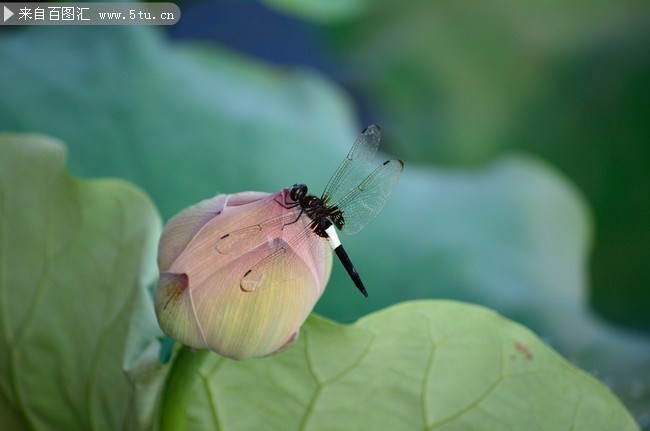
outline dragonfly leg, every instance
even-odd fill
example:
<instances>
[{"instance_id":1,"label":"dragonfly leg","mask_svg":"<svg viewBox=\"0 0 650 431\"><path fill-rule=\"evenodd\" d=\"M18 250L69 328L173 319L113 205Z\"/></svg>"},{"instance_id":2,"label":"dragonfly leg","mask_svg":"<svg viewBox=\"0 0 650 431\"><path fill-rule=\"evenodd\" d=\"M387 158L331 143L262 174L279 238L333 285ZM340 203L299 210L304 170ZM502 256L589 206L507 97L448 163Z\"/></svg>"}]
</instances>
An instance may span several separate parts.
<instances>
[{"instance_id":1,"label":"dragonfly leg","mask_svg":"<svg viewBox=\"0 0 650 431\"><path fill-rule=\"evenodd\" d=\"M290 209L295 208L295 207L301 205L299 204L301 203L292 201L288 203L286 201L286 197L284 203L279 201L277 197L275 200L280 206L281 206L286 209Z\"/></svg>"},{"instance_id":2,"label":"dragonfly leg","mask_svg":"<svg viewBox=\"0 0 650 431\"><path fill-rule=\"evenodd\" d=\"M304 211L301 207L301 211L298 214L298 215L294 221L287 223L283 225L283 228L289 225L295 224L299 220L302 215Z\"/></svg>"}]
</instances>

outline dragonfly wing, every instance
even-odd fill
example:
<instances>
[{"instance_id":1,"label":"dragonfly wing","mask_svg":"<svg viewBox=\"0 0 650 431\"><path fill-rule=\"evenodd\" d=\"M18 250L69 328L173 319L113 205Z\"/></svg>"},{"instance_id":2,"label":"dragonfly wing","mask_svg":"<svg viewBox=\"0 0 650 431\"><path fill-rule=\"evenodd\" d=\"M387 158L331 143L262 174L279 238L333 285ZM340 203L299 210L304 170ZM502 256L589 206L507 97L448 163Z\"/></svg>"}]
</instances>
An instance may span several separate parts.
<instances>
[{"instance_id":1,"label":"dragonfly wing","mask_svg":"<svg viewBox=\"0 0 650 431\"><path fill-rule=\"evenodd\" d=\"M232 231L224 235L218 240L215 249L222 254L242 254L254 249L274 249L278 247L278 243L289 229L286 228L297 222L301 215L301 209L297 206L278 216L263 222Z\"/></svg>"},{"instance_id":2,"label":"dragonfly wing","mask_svg":"<svg viewBox=\"0 0 650 431\"><path fill-rule=\"evenodd\" d=\"M346 195L359 184L368 173L370 165L378 149L380 138L380 128L374 124L365 129L357 139L346 158L339 167L328 183L323 193L323 198L329 198L329 202L335 202Z\"/></svg>"},{"instance_id":3,"label":"dragonfly wing","mask_svg":"<svg viewBox=\"0 0 650 431\"><path fill-rule=\"evenodd\" d=\"M245 272L240 285L242 290L248 292L256 292L285 285L293 280L308 276L311 270L313 277L320 278L320 272L325 270L323 263L328 255L331 254L331 247L326 243L327 239L319 237L308 228L267 255Z\"/></svg>"},{"instance_id":4,"label":"dragonfly wing","mask_svg":"<svg viewBox=\"0 0 650 431\"><path fill-rule=\"evenodd\" d=\"M351 235L357 233L365 227L378 213L383 207L387 199L400 177L404 166L402 160L388 160L381 165L369 175L355 188L337 202L332 203L334 206L338 206L343 213L345 222L341 231L347 235Z\"/></svg>"}]
</instances>

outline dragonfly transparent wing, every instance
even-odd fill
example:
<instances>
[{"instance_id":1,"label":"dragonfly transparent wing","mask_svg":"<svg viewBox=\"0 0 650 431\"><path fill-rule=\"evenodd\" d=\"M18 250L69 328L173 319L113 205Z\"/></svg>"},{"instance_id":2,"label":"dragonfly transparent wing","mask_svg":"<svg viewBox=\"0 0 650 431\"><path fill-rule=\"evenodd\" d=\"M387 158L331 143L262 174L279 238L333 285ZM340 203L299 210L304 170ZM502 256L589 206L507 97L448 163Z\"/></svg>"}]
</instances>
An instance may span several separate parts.
<instances>
[{"instance_id":1,"label":"dragonfly transparent wing","mask_svg":"<svg viewBox=\"0 0 650 431\"><path fill-rule=\"evenodd\" d=\"M367 175L370 169L369 167L378 149L380 138L380 128L374 124L365 129L357 139L346 158L339 167L328 183L321 197L331 203L341 199L359 184Z\"/></svg>"},{"instance_id":2,"label":"dragonfly transparent wing","mask_svg":"<svg viewBox=\"0 0 650 431\"><path fill-rule=\"evenodd\" d=\"M261 223L249 226L229 232L223 236L218 240L215 249L222 254L242 254L254 249L272 249L277 248L278 241L282 238L285 228L297 222L301 215L301 211L300 207L296 207L281 215Z\"/></svg>"},{"instance_id":3,"label":"dragonfly transparent wing","mask_svg":"<svg viewBox=\"0 0 650 431\"><path fill-rule=\"evenodd\" d=\"M357 233L371 221L383 207L387 199L400 177L403 169L403 162L400 160L388 160L378 167L352 190L338 201L333 201L332 205L337 206L343 212L345 222L341 231L347 235L351 235Z\"/></svg>"},{"instance_id":4,"label":"dragonfly transparent wing","mask_svg":"<svg viewBox=\"0 0 650 431\"><path fill-rule=\"evenodd\" d=\"M313 233L306 225L300 233L294 236L287 242L282 241L277 247L251 267L242 278L240 286L243 291L250 292L259 291L284 285L288 282L308 275L309 271L317 272L324 271L323 262L331 253L331 246L323 242L328 240ZM305 221L310 222L307 216L303 214ZM320 277L316 272L313 276Z\"/></svg>"}]
</instances>

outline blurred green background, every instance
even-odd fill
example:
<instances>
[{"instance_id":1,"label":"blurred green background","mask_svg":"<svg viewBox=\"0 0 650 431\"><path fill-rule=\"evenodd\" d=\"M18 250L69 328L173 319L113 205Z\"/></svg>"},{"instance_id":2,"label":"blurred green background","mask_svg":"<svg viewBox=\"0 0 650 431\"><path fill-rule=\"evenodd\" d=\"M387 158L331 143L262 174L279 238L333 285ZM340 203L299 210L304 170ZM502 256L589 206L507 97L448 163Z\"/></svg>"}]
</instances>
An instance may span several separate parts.
<instances>
[{"instance_id":1,"label":"blurred green background","mask_svg":"<svg viewBox=\"0 0 650 431\"><path fill-rule=\"evenodd\" d=\"M589 271L591 280L590 301L600 314L618 324L650 332L650 228L650 101L650 25L650 8L647 2L487 2L436 2L426 1L334 2L270 0L267 4L277 10L246 2L187 2L182 22L169 30L173 37L185 40L210 40L275 64L308 67L328 75L354 96L361 124L378 123L384 127L384 148L410 161L438 166L478 166L509 150L523 150L544 158L563 173L583 191L595 216L596 227Z\"/></svg>"},{"instance_id":2,"label":"blurred green background","mask_svg":"<svg viewBox=\"0 0 650 431\"><path fill-rule=\"evenodd\" d=\"M189 2L181 4L182 20L172 28L95 27L3 28L0 34L0 131L42 132L63 140L69 147L70 171L84 177L118 176L135 182L152 196L165 220L186 206L215 194L250 190L273 191L302 181L319 193L363 126L374 122L383 126L382 150L406 161L405 174L377 220L345 244L369 288L370 300L364 301L338 266L317 312L347 322L396 302L416 298L452 298L486 305L529 326L574 363L601 378L620 396L644 428L650 430L650 228L650 5L643 1L548 2L482 1L456 2L409 1L347 2L270 0L266 2Z\"/></svg>"}]
</instances>

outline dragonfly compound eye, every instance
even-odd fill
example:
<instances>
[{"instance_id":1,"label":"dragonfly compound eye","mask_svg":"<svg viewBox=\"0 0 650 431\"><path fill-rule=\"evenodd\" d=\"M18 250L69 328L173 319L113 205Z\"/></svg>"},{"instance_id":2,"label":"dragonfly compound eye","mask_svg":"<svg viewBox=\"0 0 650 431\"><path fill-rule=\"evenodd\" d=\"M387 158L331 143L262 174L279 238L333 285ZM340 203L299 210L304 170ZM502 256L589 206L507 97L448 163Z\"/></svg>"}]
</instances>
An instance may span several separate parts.
<instances>
[{"instance_id":1,"label":"dragonfly compound eye","mask_svg":"<svg viewBox=\"0 0 650 431\"><path fill-rule=\"evenodd\" d=\"M296 202L300 201L303 197L307 195L308 189L306 185L302 184L296 184L291 188L290 192L290 196L292 200Z\"/></svg>"}]
</instances>

